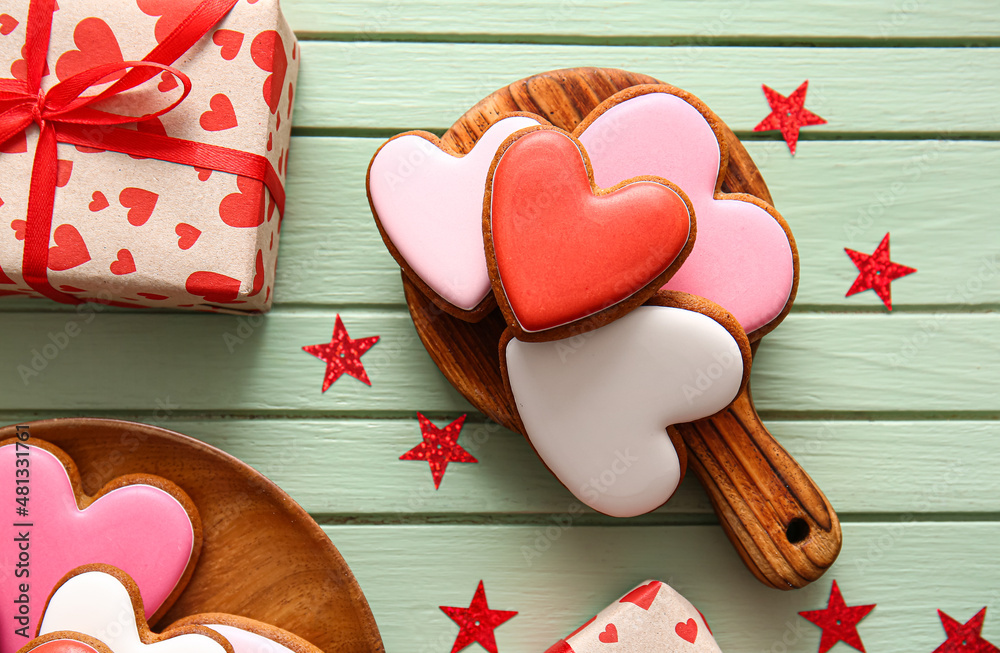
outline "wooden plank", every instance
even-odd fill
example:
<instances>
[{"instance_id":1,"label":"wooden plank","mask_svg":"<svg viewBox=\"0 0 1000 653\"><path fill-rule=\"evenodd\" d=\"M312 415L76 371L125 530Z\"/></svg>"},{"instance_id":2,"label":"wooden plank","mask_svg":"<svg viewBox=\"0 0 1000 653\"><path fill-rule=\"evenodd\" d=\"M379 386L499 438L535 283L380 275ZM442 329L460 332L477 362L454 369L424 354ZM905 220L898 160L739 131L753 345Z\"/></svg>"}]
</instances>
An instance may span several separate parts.
<instances>
[{"instance_id":1,"label":"wooden plank","mask_svg":"<svg viewBox=\"0 0 1000 653\"><path fill-rule=\"evenodd\" d=\"M996 215L992 195L981 190L998 187L994 171L1000 168L1000 144L992 142L936 141L812 142L808 153L791 158L784 143L750 142L746 145L766 178L780 210L792 226L803 264L797 304L855 309L881 306L874 293L852 298L843 297L857 273L842 247L872 252L885 233L892 231L894 259L923 271L892 286L895 310L912 305L1000 305L1000 268L997 239L983 236L996 232ZM290 164L289 205L281 246L275 302L331 304L369 303L403 305L398 267L386 250L375 227L363 188L368 163L382 139L296 137Z\"/></svg>"},{"instance_id":2,"label":"wooden plank","mask_svg":"<svg viewBox=\"0 0 1000 653\"><path fill-rule=\"evenodd\" d=\"M363 359L373 387L346 376L324 394L319 393L324 364L300 349L303 345L329 341L336 315L333 310L279 311L265 318L188 314L95 313L84 317L63 313L7 313L0 348L0 410L154 410L166 405L174 412L246 412L286 414L290 411L357 415L411 415L416 411L461 412L469 406L446 382L418 341L408 315L401 310L351 310L340 311L352 338L381 335L382 339ZM757 407L765 411L842 413L855 411L886 413L979 411L993 417L1000 408L996 369L1000 369L1000 342L996 340L1000 314L839 314L799 313L791 316L762 343L751 380Z\"/></svg>"},{"instance_id":3,"label":"wooden plank","mask_svg":"<svg viewBox=\"0 0 1000 653\"><path fill-rule=\"evenodd\" d=\"M692 601L705 615L723 651L816 652L821 631L796 615L798 611L825 607L832 580L836 579L849 605L877 603L877 607L858 628L868 651L931 651L946 639L936 612L939 608L964 623L986 604L991 607L982 636L995 642L1000 640L1000 619L990 616L1000 600L1000 569L995 562L1000 525L994 522L916 522L906 514L886 522L844 524L844 548L839 560L823 579L800 591L777 592L752 579L717 526L595 528L583 526L463 526L325 527L352 569L372 608L388 652L449 650L459 629L437 606L467 606L479 581L483 579L490 607L521 612L495 631L499 650L509 653L542 651L647 577L665 580Z\"/></svg>"},{"instance_id":4,"label":"wooden plank","mask_svg":"<svg viewBox=\"0 0 1000 653\"><path fill-rule=\"evenodd\" d=\"M1000 132L1000 118L994 110L999 98L993 72L1000 67L1000 48L957 48L641 47L367 42L310 42L302 43L303 61L297 92L300 101L293 118L298 127L389 129L428 128L445 129L470 106L496 89L530 75L554 69L584 65L624 68L651 75L696 94L736 131L750 131L769 111L760 86L764 83L787 95L806 79L811 80L806 106L829 121L827 125L810 127L807 133L902 132ZM800 157L809 154L812 144L802 143Z\"/></svg>"},{"instance_id":5,"label":"wooden plank","mask_svg":"<svg viewBox=\"0 0 1000 653\"><path fill-rule=\"evenodd\" d=\"M488 522L503 519L547 524L550 517L572 510L578 503L544 467L522 437L491 423L471 420L465 426L459 443L479 460L477 465L450 464L440 489L435 491L427 463L397 460L401 454L421 442L416 417L396 419L158 419L152 414L133 417L200 439L250 464L286 491L309 512L326 522L418 523L422 521ZM1000 465L1000 423L993 421L824 421L772 420L767 424L780 442L800 461L842 515L918 513L1000 512L1000 477L994 472ZM666 523L713 515L708 499L691 474L676 495L654 515L642 518L641 523ZM605 517L583 507L576 521L619 526L624 521ZM2 423L15 423L39 417L4 414ZM433 420L443 426L454 416Z\"/></svg>"},{"instance_id":6,"label":"wooden plank","mask_svg":"<svg viewBox=\"0 0 1000 653\"><path fill-rule=\"evenodd\" d=\"M352 0L330 3L325 0L285 0L282 4L285 15L298 34L307 38L325 33L352 34L359 40L396 35L459 37L473 35L494 38L513 37L530 43L536 37L566 35L566 39L624 37L685 37L698 41L716 38L795 37L796 42L809 37L868 37L878 41L909 37L1000 36L1000 19L976 0L871 3L860 0L811 2L806 12L801 5L788 0L679 2L672 3L667 12L657 0L519 0L478 2L472 0L454 1L442 4L426 0L372 2L364 0Z\"/></svg>"}]
</instances>

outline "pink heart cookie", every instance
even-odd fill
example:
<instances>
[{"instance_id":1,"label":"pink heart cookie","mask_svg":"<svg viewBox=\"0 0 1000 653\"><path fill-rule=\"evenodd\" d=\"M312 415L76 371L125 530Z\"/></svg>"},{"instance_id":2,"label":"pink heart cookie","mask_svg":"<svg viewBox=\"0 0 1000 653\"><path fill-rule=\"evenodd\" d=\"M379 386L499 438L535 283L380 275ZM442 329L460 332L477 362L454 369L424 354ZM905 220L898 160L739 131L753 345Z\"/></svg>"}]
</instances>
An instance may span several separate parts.
<instances>
[{"instance_id":1,"label":"pink heart cookie","mask_svg":"<svg viewBox=\"0 0 1000 653\"><path fill-rule=\"evenodd\" d=\"M572 634L548 649L547 653L608 653L609 632L614 632L615 651L622 653L645 653L652 650L668 653L722 653L700 612L678 592L663 582L652 580L644 583L622 598L601 611L597 616ZM653 596L645 608L627 599L638 592Z\"/></svg>"},{"instance_id":2,"label":"pink heart cookie","mask_svg":"<svg viewBox=\"0 0 1000 653\"><path fill-rule=\"evenodd\" d=\"M753 341L778 324L793 297L797 282L797 253L790 231L778 212L764 201L746 194L724 194L720 190L728 163L728 151L721 121L700 100L685 91L666 85L643 85L623 90L598 106L574 132L589 153L597 185L608 187L634 176L655 175L670 180L685 192L693 204L698 223L698 236L690 256L663 288L702 296L732 312Z\"/></svg>"},{"instance_id":3,"label":"pink heart cookie","mask_svg":"<svg viewBox=\"0 0 1000 653\"><path fill-rule=\"evenodd\" d=\"M408 132L395 137L380 147L369 165L367 183L370 205L386 245L408 276L440 306L457 317L473 321L480 318L492 308L490 279L487 270L482 228L483 204L487 176L497 150L507 137L519 130L545 123L540 117L515 114L502 118L489 127L468 154L460 156L448 149L432 133Z\"/></svg>"},{"instance_id":4,"label":"pink heart cookie","mask_svg":"<svg viewBox=\"0 0 1000 653\"><path fill-rule=\"evenodd\" d=\"M197 511L183 490L163 479L146 475L130 475L112 480L94 497L83 495L77 467L62 450L33 438L27 443L12 439L0 444L0 483L22 500L9 508L23 513L0 522L0 560L13 572L2 578L2 595L12 599L0 605L0 620L11 626L0 631L0 650L14 651L28 641L23 635L34 635L46 598L64 575L83 564L108 563L126 570L136 579L151 618L158 617L172 604L189 577L201 546L201 526ZM25 575L17 576L19 569L26 569ZM26 582L28 591L20 588Z\"/></svg>"}]
</instances>

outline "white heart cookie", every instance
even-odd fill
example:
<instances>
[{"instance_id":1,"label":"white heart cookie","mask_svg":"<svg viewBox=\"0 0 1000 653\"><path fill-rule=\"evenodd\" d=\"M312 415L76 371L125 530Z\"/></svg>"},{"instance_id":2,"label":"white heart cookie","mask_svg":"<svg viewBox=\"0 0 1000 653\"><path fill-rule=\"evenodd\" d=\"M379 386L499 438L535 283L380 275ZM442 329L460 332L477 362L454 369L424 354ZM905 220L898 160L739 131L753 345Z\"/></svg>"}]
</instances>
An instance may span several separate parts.
<instances>
[{"instance_id":1,"label":"white heart cookie","mask_svg":"<svg viewBox=\"0 0 1000 653\"><path fill-rule=\"evenodd\" d=\"M170 627L204 626L222 635L232 646L235 653L323 653L323 651L299 636L272 625L240 616L218 613L206 613L185 617Z\"/></svg>"},{"instance_id":2,"label":"white heart cookie","mask_svg":"<svg viewBox=\"0 0 1000 653\"><path fill-rule=\"evenodd\" d=\"M740 391L750 360L745 334L739 331L740 342L724 325L705 314L672 306L639 306L628 315L588 333L561 340L531 343L510 338L502 348L506 357L506 379L527 437L545 464L575 496L590 507L608 515L626 517L647 513L663 504L675 492L682 475L679 458L665 428L711 416L731 403Z\"/></svg>"},{"instance_id":3,"label":"white heart cookie","mask_svg":"<svg viewBox=\"0 0 1000 653\"><path fill-rule=\"evenodd\" d=\"M212 637L194 633L181 634L148 644L143 642L139 632L138 615L142 615L142 606L135 603L129 589L118 577L104 571L88 570L69 577L55 590L46 607L39 631L40 636L62 631L71 631L90 636L105 644L114 653L233 653Z\"/></svg>"},{"instance_id":4,"label":"white heart cookie","mask_svg":"<svg viewBox=\"0 0 1000 653\"><path fill-rule=\"evenodd\" d=\"M485 255L482 227L483 201L488 171L498 148L505 139L518 130L540 124L539 120L521 114L500 119L488 128L468 154L457 156L441 149L439 142L431 133L409 132L389 140L377 151L370 164L367 185L372 209L392 251L434 292L450 304L465 311L472 311L491 293L491 287Z\"/></svg>"}]
</instances>

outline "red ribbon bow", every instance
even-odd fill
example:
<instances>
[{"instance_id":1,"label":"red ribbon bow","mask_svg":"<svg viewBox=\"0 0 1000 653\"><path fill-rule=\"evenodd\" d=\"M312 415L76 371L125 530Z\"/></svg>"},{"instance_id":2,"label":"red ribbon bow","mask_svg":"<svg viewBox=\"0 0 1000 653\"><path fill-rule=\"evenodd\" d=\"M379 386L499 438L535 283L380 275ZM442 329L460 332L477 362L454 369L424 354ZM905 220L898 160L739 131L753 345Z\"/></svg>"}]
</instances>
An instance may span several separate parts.
<instances>
[{"instance_id":1,"label":"red ribbon bow","mask_svg":"<svg viewBox=\"0 0 1000 653\"><path fill-rule=\"evenodd\" d=\"M192 83L186 74L170 66L226 15L239 0L204 0L155 48L141 61L104 64L82 71L44 91L41 83L47 55L55 6L54 0L30 0L25 47L26 79L0 79L0 145L36 123L40 129L33 165L26 222L22 271L25 282L39 293L62 303L79 304L84 300L53 289L47 278L48 261L57 174L57 142L115 151L240 175L262 181L268 188L280 211L284 211L284 191L279 179L269 161L263 156L197 142L122 129L116 125L139 122L163 115L178 106L191 91ZM100 110L89 106L136 87L164 70L178 78L184 87L180 98L164 108L139 116L124 115ZM124 70L128 71L116 83L96 95L84 96L85 91L102 83L107 76Z\"/></svg>"}]
</instances>

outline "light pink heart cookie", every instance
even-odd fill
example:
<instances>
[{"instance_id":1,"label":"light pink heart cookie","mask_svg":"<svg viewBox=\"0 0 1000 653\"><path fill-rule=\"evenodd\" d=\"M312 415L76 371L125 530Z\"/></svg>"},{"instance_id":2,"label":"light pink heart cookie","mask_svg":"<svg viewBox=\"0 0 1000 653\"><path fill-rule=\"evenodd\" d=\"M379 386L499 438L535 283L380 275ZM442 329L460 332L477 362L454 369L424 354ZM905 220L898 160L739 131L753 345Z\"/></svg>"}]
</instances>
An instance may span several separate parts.
<instances>
[{"instance_id":1,"label":"light pink heart cookie","mask_svg":"<svg viewBox=\"0 0 1000 653\"><path fill-rule=\"evenodd\" d=\"M483 241L482 222L485 187L489 169L498 148L508 136L521 129L546 123L541 118L515 114L502 118L489 127L469 153L462 157L445 148L435 136L426 132L408 132L395 137L380 147L369 165L367 183L370 205L386 245L408 276L440 306L458 317L474 321L482 317L493 306L488 302L492 297Z\"/></svg>"},{"instance_id":2,"label":"light pink heart cookie","mask_svg":"<svg viewBox=\"0 0 1000 653\"><path fill-rule=\"evenodd\" d=\"M189 577L201 545L201 527L197 511L186 494L172 483L150 475L132 475L114 479L94 497L85 496L80 488L80 477L75 465L60 449L33 438L27 443L11 439L0 445L0 486L9 488L12 495L11 517L0 522L0 564L12 572L0 578L1 595L10 599L0 603L0 620L9 626L0 630L0 651L15 651L29 640L23 636L35 634L46 598L64 575L83 564L107 563L128 571L138 583L150 618L159 616L171 604ZM27 584L28 590L22 591L21 584Z\"/></svg>"},{"instance_id":3,"label":"light pink heart cookie","mask_svg":"<svg viewBox=\"0 0 1000 653\"><path fill-rule=\"evenodd\" d=\"M645 582L623 598L604 609L596 617L569 636L550 647L546 653L608 653L608 628L614 626L615 651L622 653L646 653L650 651L661 651L665 653L722 653L702 615L688 600L667 584L655 580ZM655 591L649 603L645 608L625 599L637 592L648 592Z\"/></svg>"},{"instance_id":4,"label":"light pink heart cookie","mask_svg":"<svg viewBox=\"0 0 1000 653\"><path fill-rule=\"evenodd\" d=\"M719 192L728 162L728 151L720 120L699 100L687 92L664 84L632 87L613 96L596 108L574 133L588 150L597 184L606 188L634 176L657 175L675 183L691 198L698 224L698 236L691 254L664 288L697 295L715 302L733 314L753 341L778 324L795 293L797 278L797 255L790 231L778 212L764 201L746 194L726 194Z\"/></svg>"}]
</instances>

